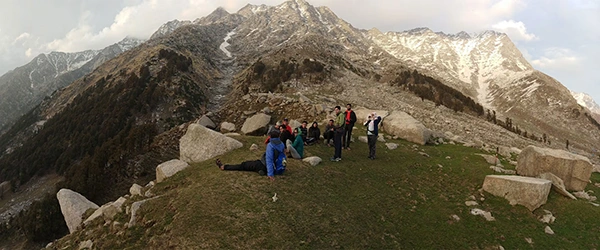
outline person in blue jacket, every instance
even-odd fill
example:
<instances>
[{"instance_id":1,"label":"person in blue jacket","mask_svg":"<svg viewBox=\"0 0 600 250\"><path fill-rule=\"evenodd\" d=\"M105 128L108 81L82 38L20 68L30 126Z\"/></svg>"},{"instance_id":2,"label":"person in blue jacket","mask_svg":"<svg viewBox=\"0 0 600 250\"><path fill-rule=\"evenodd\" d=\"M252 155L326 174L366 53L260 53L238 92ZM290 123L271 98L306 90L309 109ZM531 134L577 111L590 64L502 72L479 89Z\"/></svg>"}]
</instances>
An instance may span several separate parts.
<instances>
[{"instance_id":1,"label":"person in blue jacket","mask_svg":"<svg viewBox=\"0 0 600 250\"><path fill-rule=\"evenodd\" d=\"M367 120L364 124L367 128L367 133L369 150L369 154L368 158L372 160L376 159L375 158L375 155L376 145L378 134L378 128L380 121L381 123L382 118L375 113L377 112L374 112L368 116Z\"/></svg>"},{"instance_id":2,"label":"person in blue jacket","mask_svg":"<svg viewBox=\"0 0 600 250\"><path fill-rule=\"evenodd\" d=\"M267 175L268 179L274 180L274 175L280 175L284 173L286 160L285 145L279 138L279 131L272 131L269 135L271 139L267 146L266 151L260 160L246 161L238 165L224 165L219 158L216 161L217 166L222 170L235 171L250 171L257 172L261 175Z\"/></svg>"}]
</instances>

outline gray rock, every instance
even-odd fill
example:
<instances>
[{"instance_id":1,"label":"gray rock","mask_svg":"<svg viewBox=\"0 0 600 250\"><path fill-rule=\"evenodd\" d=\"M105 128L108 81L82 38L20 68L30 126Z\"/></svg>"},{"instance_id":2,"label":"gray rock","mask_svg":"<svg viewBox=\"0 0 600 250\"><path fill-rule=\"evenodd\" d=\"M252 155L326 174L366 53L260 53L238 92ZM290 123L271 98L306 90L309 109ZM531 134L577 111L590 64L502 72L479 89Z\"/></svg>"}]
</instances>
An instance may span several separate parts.
<instances>
[{"instance_id":1,"label":"gray rock","mask_svg":"<svg viewBox=\"0 0 600 250\"><path fill-rule=\"evenodd\" d=\"M311 166L315 166L319 164L322 160L321 158L316 156L311 156L313 157L307 157L303 159L303 162L305 162L311 165Z\"/></svg>"},{"instance_id":2,"label":"gray rock","mask_svg":"<svg viewBox=\"0 0 600 250\"><path fill-rule=\"evenodd\" d=\"M114 203L113 201L112 205L117 209L118 212L122 212L123 209L122 208L123 204L127 201L127 199L123 197L118 198Z\"/></svg>"},{"instance_id":3,"label":"gray rock","mask_svg":"<svg viewBox=\"0 0 600 250\"><path fill-rule=\"evenodd\" d=\"M103 217L104 221L108 221L113 220L113 219L116 215L118 212L117 208L113 205L113 202L109 202L99 208L83 222L84 225L88 225L93 221L98 218Z\"/></svg>"},{"instance_id":4,"label":"gray rock","mask_svg":"<svg viewBox=\"0 0 600 250\"><path fill-rule=\"evenodd\" d=\"M77 231L80 227L82 222L82 217L85 212L89 209L99 209L98 205L97 205L78 193L68 189L61 189L57 194L57 198L59 202L60 207L66 223L69 229L70 233Z\"/></svg>"},{"instance_id":5,"label":"gray rock","mask_svg":"<svg viewBox=\"0 0 600 250\"><path fill-rule=\"evenodd\" d=\"M493 175L489 175L485 177L483 185L483 190L497 196L507 199L512 206L517 204L525 206L531 211L532 211L546 203L549 192L553 182L547 180L527 177L517 176Z\"/></svg>"},{"instance_id":6,"label":"gray rock","mask_svg":"<svg viewBox=\"0 0 600 250\"><path fill-rule=\"evenodd\" d=\"M538 178L548 180L552 182L553 189L559 193L560 194L569 198L576 200L577 198L567 191L564 185L564 183L562 179L561 179L557 176L551 173L543 173L538 176Z\"/></svg>"},{"instance_id":7,"label":"gray rock","mask_svg":"<svg viewBox=\"0 0 600 250\"><path fill-rule=\"evenodd\" d=\"M540 220L543 223L548 224L552 224L555 220L556 219L550 211L546 210L544 210L546 214L541 217Z\"/></svg>"},{"instance_id":8,"label":"gray rock","mask_svg":"<svg viewBox=\"0 0 600 250\"><path fill-rule=\"evenodd\" d=\"M546 234L553 235L555 234L553 230L548 226L546 226L544 230Z\"/></svg>"},{"instance_id":9,"label":"gray rock","mask_svg":"<svg viewBox=\"0 0 600 250\"><path fill-rule=\"evenodd\" d=\"M386 141L384 137L382 136L378 136L377 141L385 143Z\"/></svg>"},{"instance_id":10,"label":"gray rock","mask_svg":"<svg viewBox=\"0 0 600 250\"><path fill-rule=\"evenodd\" d=\"M500 164L500 162L498 158L496 156L483 154L476 154L480 156L481 156L485 159L488 164L496 165Z\"/></svg>"},{"instance_id":11,"label":"gray rock","mask_svg":"<svg viewBox=\"0 0 600 250\"><path fill-rule=\"evenodd\" d=\"M211 129L215 129L216 127L216 125L208 116L204 115L198 120L197 124L199 124L203 126Z\"/></svg>"},{"instance_id":12,"label":"gray rock","mask_svg":"<svg viewBox=\"0 0 600 250\"><path fill-rule=\"evenodd\" d=\"M399 145L395 143L387 143L385 144L388 149L392 150L397 149Z\"/></svg>"},{"instance_id":13,"label":"gray rock","mask_svg":"<svg viewBox=\"0 0 600 250\"><path fill-rule=\"evenodd\" d=\"M244 111L243 114L247 116L253 115L256 114L256 111Z\"/></svg>"},{"instance_id":14,"label":"gray rock","mask_svg":"<svg viewBox=\"0 0 600 250\"><path fill-rule=\"evenodd\" d=\"M480 205L475 201L466 201L465 204L467 206L475 206Z\"/></svg>"},{"instance_id":15,"label":"gray rock","mask_svg":"<svg viewBox=\"0 0 600 250\"><path fill-rule=\"evenodd\" d=\"M165 179L172 176L190 166L187 162L176 159L175 159L162 163L156 167L156 172L157 183L161 182ZM140 189L140 194L138 195L141 195L141 191Z\"/></svg>"},{"instance_id":16,"label":"gray rock","mask_svg":"<svg viewBox=\"0 0 600 250\"><path fill-rule=\"evenodd\" d=\"M226 153L235 149L240 148L244 145L241 142L199 125L191 124L186 133L180 140L180 159L185 162L191 163L196 162L201 162L206 160ZM158 174L157 179L158 181Z\"/></svg>"},{"instance_id":17,"label":"gray rock","mask_svg":"<svg viewBox=\"0 0 600 250\"><path fill-rule=\"evenodd\" d=\"M255 151L259 149L258 145L256 144L252 144L250 148L250 151Z\"/></svg>"},{"instance_id":18,"label":"gray rock","mask_svg":"<svg viewBox=\"0 0 600 250\"><path fill-rule=\"evenodd\" d=\"M264 135L267 131L267 126L270 122L271 118L271 116L261 113L253 116L247 119L246 120L243 125L241 129L241 132L246 135Z\"/></svg>"},{"instance_id":19,"label":"gray rock","mask_svg":"<svg viewBox=\"0 0 600 250\"><path fill-rule=\"evenodd\" d=\"M478 215L483 217L488 221L495 221L495 219L492 215L491 212L485 211L478 208L473 208L475 209L471 209L470 213L473 215Z\"/></svg>"},{"instance_id":20,"label":"gray rock","mask_svg":"<svg viewBox=\"0 0 600 250\"><path fill-rule=\"evenodd\" d=\"M364 143L368 143L368 137L366 136L360 136L359 135L358 140Z\"/></svg>"},{"instance_id":21,"label":"gray rock","mask_svg":"<svg viewBox=\"0 0 600 250\"><path fill-rule=\"evenodd\" d=\"M592 169L592 165L588 158L562 150L543 148L532 146L528 146L522 151L517 160L517 171L518 175L535 177L542 173L550 172L562 179L567 190L572 191L579 191L584 190L589 181Z\"/></svg>"},{"instance_id":22,"label":"gray rock","mask_svg":"<svg viewBox=\"0 0 600 250\"><path fill-rule=\"evenodd\" d=\"M262 109L261 112L267 114L271 114L272 112L272 110L268 107L266 107Z\"/></svg>"},{"instance_id":23,"label":"gray rock","mask_svg":"<svg viewBox=\"0 0 600 250\"><path fill-rule=\"evenodd\" d=\"M317 104L315 105L314 106L315 110L317 113L318 114L326 113L327 111L327 106L324 104Z\"/></svg>"},{"instance_id":24,"label":"gray rock","mask_svg":"<svg viewBox=\"0 0 600 250\"><path fill-rule=\"evenodd\" d=\"M142 194L142 190L143 188L139 185L135 183L130 187L129 191L132 196L132 197L138 195L136 196L141 196Z\"/></svg>"},{"instance_id":25,"label":"gray rock","mask_svg":"<svg viewBox=\"0 0 600 250\"><path fill-rule=\"evenodd\" d=\"M228 133L236 131L236 127L235 124L227 122L223 122L222 124L221 122L220 131L223 133Z\"/></svg>"},{"instance_id":26,"label":"gray rock","mask_svg":"<svg viewBox=\"0 0 600 250\"><path fill-rule=\"evenodd\" d=\"M91 240L87 240L87 241L80 242L79 246L79 250L86 249L92 249L93 247L93 242Z\"/></svg>"},{"instance_id":27,"label":"gray rock","mask_svg":"<svg viewBox=\"0 0 600 250\"><path fill-rule=\"evenodd\" d=\"M143 204L151 200L158 198L159 197L154 197L149 199L148 199L136 202L135 202L132 204L130 212L131 212L131 217L129 222L128 223L127 227L130 228L136 225L137 213Z\"/></svg>"},{"instance_id":28,"label":"gray rock","mask_svg":"<svg viewBox=\"0 0 600 250\"><path fill-rule=\"evenodd\" d=\"M404 112L398 111L394 111L388 116L387 116L384 122L383 127L386 133L394 135L411 142L419 144L424 145L431 139L432 132L428 129L420 122L415 119L411 116Z\"/></svg>"},{"instance_id":29,"label":"gray rock","mask_svg":"<svg viewBox=\"0 0 600 250\"><path fill-rule=\"evenodd\" d=\"M300 122L296 120L290 120L289 122L289 126L293 129L301 126L301 122Z\"/></svg>"}]
</instances>

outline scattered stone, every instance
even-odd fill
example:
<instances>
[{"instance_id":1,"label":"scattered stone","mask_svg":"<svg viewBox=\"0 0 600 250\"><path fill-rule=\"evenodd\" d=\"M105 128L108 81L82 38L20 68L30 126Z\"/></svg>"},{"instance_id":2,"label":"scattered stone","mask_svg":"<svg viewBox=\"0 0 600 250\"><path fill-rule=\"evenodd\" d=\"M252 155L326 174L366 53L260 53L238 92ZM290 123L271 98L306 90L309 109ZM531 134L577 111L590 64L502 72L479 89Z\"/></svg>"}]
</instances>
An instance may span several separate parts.
<instances>
[{"instance_id":1,"label":"scattered stone","mask_svg":"<svg viewBox=\"0 0 600 250\"><path fill-rule=\"evenodd\" d=\"M480 156L481 156L485 159L488 164L497 165L501 162L499 160L496 156L483 154L476 154Z\"/></svg>"},{"instance_id":2,"label":"scattered stone","mask_svg":"<svg viewBox=\"0 0 600 250\"><path fill-rule=\"evenodd\" d=\"M525 238L525 241L529 244L533 244L533 240L530 238Z\"/></svg>"},{"instance_id":3,"label":"scattered stone","mask_svg":"<svg viewBox=\"0 0 600 250\"><path fill-rule=\"evenodd\" d=\"M313 157L307 157L303 159L303 162L309 163L311 166L315 166L319 164L322 160L321 158L316 156L311 156Z\"/></svg>"},{"instance_id":4,"label":"scattered stone","mask_svg":"<svg viewBox=\"0 0 600 250\"><path fill-rule=\"evenodd\" d=\"M548 226L546 226L544 230L546 234L553 235L554 235L554 231Z\"/></svg>"},{"instance_id":5,"label":"scattered stone","mask_svg":"<svg viewBox=\"0 0 600 250\"><path fill-rule=\"evenodd\" d=\"M422 145L425 145L430 139L433 132L426 128L423 124L406 113L401 111L393 111L390 115L386 117L385 122L384 128L386 133L398 136L408 141Z\"/></svg>"},{"instance_id":6,"label":"scattered stone","mask_svg":"<svg viewBox=\"0 0 600 250\"><path fill-rule=\"evenodd\" d=\"M553 174L548 172L549 173L543 173L538 176L538 178L549 180L552 182L552 186L555 191L562 195L572 199L576 200L577 198L567 191L564 185L564 183L562 179Z\"/></svg>"},{"instance_id":7,"label":"scattered stone","mask_svg":"<svg viewBox=\"0 0 600 250\"><path fill-rule=\"evenodd\" d=\"M162 163L156 167L156 177L157 183L161 182L165 179L172 176L188 167L189 167L189 163L176 159Z\"/></svg>"},{"instance_id":8,"label":"scattered stone","mask_svg":"<svg viewBox=\"0 0 600 250\"><path fill-rule=\"evenodd\" d=\"M243 114L247 116L253 115L256 114L256 111L244 111Z\"/></svg>"},{"instance_id":9,"label":"scattered stone","mask_svg":"<svg viewBox=\"0 0 600 250\"><path fill-rule=\"evenodd\" d=\"M10 181L5 181L1 183L0 184L0 199L2 199L3 198L5 194L7 194L11 192L11 185Z\"/></svg>"},{"instance_id":10,"label":"scattered stone","mask_svg":"<svg viewBox=\"0 0 600 250\"><path fill-rule=\"evenodd\" d=\"M136 222L137 213L140 207L145 203L151 200L158 198L159 197L154 197L152 198L136 202L133 203L130 210L131 214L131 217L129 222L128 223L127 227L130 228L134 226L135 226Z\"/></svg>"},{"instance_id":11,"label":"scattered stone","mask_svg":"<svg viewBox=\"0 0 600 250\"><path fill-rule=\"evenodd\" d=\"M275 202L278 200L277 194L276 192L272 198L272 201Z\"/></svg>"},{"instance_id":12,"label":"scattered stone","mask_svg":"<svg viewBox=\"0 0 600 250\"><path fill-rule=\"evenodd\" d=\"M588 183L591 175L592 165L588 158L562 150L543 148L532 146L527 146L521 153L518 158L517 171L519 175L535 177L542 173L550 172L562 179L567 190L574 191L580 191L584 189Z\"/></svg>"},{"instance_id":13,"label":"scattered stone","mask_svg":"<svg viewBox=\"0 0 600 250\"><path fill-rule=\"evenodd\" d=\"M135 183L130 187L130 189L129 190L132 197L138 195L136 196L141 196L142 194L142 187L139 185Z\"/></svg>"},{"instance_id":14,"label":"scattered stone","mask_svg":"<svg viewBox=\"0 0 600 250\"><path fill-rule=\"evenodd\" d=\"M480 205L475 201L466 201L465 204L467 206L475 206Z\"/></svg>"},{"instance_id":15,"label":"scattered stone","mask_svg":"<svg viewBox=\"0 0 600 250\"><path fill-rule=\"evenodd\" d=\"M600 188L600 183L596 183L594 184L595 186Z\"/></svg>"},{"instance_id":16,"label":"scattered stone","mask_svg":"<svg viewBox=\"0 0 600 250\"><path fill-rule=\"evenodd\" d=\"M115 206L114 207L112 202L109 202L99 208L83 222L84 225L88 225L93 221L98 218L103 217L105 222L108 221L113 220L113 219L116 215L118 212L117 208Z\"/></svg>"},{"instance_id":17,"label":"scattered stone","mask_svg":"<svg viewBox=\"0 0 600 250\"><path fill-rule=\"evenodd\" d=\"M216 125L208 116L204 115L198 120L197 124L201 125L210 129L215 129L216 127Z\"/></svg>"},{"instance_id":18,"label":"scattered stone","mask_svg":"<svg viewBox=\"0 0 600 250\"><path fill-rule=\"evenodd\" d=\"M311 102L311 100L307 97L301 94L300 93L298 100L300 103L305 104L310 104Z\"/></svg>"},{"instance_id":19,"label":"scattered stone","mask_svg":"<svg viewBox=\"0 0 600 250\"><path fill-rule=\"evenodd\" d=\"M236 128L235 124L227 122L223 122L222 124L221 122L220 131L223 133L228 133L233 132L237 129Z\"/></svg>"},{"instance_id":20,"label":"scattered stone","mask_svg":"<svg viewBox=\"0 0 600 250\"><path fill-rule=\"evenodd\" d=\"M324 104L318 104L314 105L315 110L318 114L325 113L327 110L327 106Z\"/></svg>"},{"instance_id":21,"label":"scattered stone","mask_svg":"<svg viewBox=\"0 0 600 250\"><path fill-rule=\"evenodd\" d=\"M252 144L250 148L250 151L257 151L259 148L257 144Z\"/></svg>"},{"instance_id":22,"label":"scattered stone","mask_svg":"<svg viewBox=\"0 0 600 250\"><path fill-rule=\"evenodd\" d=\"M272 112L272 110L268 107L266 107L262 109L261 112L267 114L271 114Z\"/></svg>"},{"instance_id":23,"label":"scattered stone","mask_svg":"<svg viewBox=\"0 0 600 250\"><path fill-rule=\"evenodd\" d=\"M51 242L47 244L45 248L51 248L52 247L54 243L52 242Z\"/></svg>"},{"instance_id":24,"label":"scattered stone","mask_svg":"<svg viewBox=\"0 0 600 250\"><path fill-rule=\"evenodd\" d=\"M455 221L457 222L460 221L460 217L458 215L454 214L450 216L452 217L451 218Z\"/></svg>"},{"instance_id":25,"label":"scattered stone","mask_svg":"<svg viewBox=\"0 0 600 250\"><path fill-rule=\"evenodd\" d=\"M180 159L185 162L191 163L196 162L201 162L206 160L223 154L243 146L241 142L199 125L194 124L190 124L186 133L180 140L179 146L180 150Z\"/></svg>"},{"instance_id":26,"label":"scattered stone","mask_svg":"<svg viewBox=\"0 0 600 250\"><path fill-rule=\"evenodd\" d=\"M122 208L123 204L127 201L127 199L123 197L118 198L114 203L113 201L112 205L117 209L118 212L122 212Z\"/></svg>"},{"instance_id":27,"label":"scattered stone","mask_svg":"<svg viewBox=\"0 0 600 250\"><path fill-rule=\"evenodd\" d=\"M427 158L431 157L426 153L422 152L419 152L419 154L425 157L429 157Z\"/></svg>"},{"instance_id":28,"label":"scattered stone","mask_svg":"<svg viewBox=\"0 0 600 250\"><path fill-rule=\"evenodd\" d=\"M247 119L246 120L243 125L241 129L241 132L246 135L262 135L266 133L267 131L267 126L270 122L271 118L271 116L261 113L253 116Z\"/></svg>"},{"instance_id":29,"label":"scattered stone","mask_svg":"<svg viewBox=\"0 0 600 250\"><path fill-rule=\"evenodd\" d=\"M451 156L446 156L445 159L451 159Z\"/></svg>"},{"instance_id":30,"label":"scattered stone","mask_svg":"<svg viewBox=\"0 0 600 250\"><path fill-rule=\"evenodd\" d=\"M600 204L595 203L591 202L588 202L591 204L596 207L600 207Z\"/></svg>"},{"instance_id":31,"label":"scattered stone","mask_svg":"<svg viewBox=\"0 0 600 250\"><path fill-rule=\"evenodd\" d=\"M525 206L531 211L546 203L547 199L552 183L551 181L540 179L527 177L517 176L493 175L489 175L485 177L483 185L484 190L496 196L503 197L509 201L511 205L519 204Z\"/></svg>"},{"instance_id":32,"label":"scattered stone","mask_svg":"<svg viewBox=\"0 0 600 250\"><path fill-rule=\"evenodd\" d=\"M546 210L543 211L545 211L545 215L542 216L539 220L543 223L548 224L552 224L555 220L556 219L550 211Z\"/></svg>"},{"instance_id":33,"label":"scattered stone","mask_svg":"<svg viewBox=\"0 0 600 250\"><path fill-rule=\"evenodd\" d=\"M70 233L77 231L81 225L82 221L82 217L85 212L89 209L99 209L98 205L97 205L78 193L68 189L61 189L57 194L57 198L59 202L60 207L66 223L69 229Z\"/></svg>"},{"instance_id":34,"label":"scattered stone","mask_svg":"<svg viewBox=\"0 0 600 250\"><path fill-rule=\"evenodd\" d=\"M578 198L584 199L590 201L595 201L597 199L596 196L590 196L588 192L583 191L580 191L572 193Z\"/></svg>"},{"instance_id":35,"label":"scattered stone","mask_svg":"<svg viewBox=\"0 0 600 250\"><path fill-rule=\"evenodd\" d=\"M495 219L490 212L485 211L478 208L473 208L475 209L471 209L470 213L473 215L479 215L483 217L488 221L495 221Z\"/></svg>"},{"instance_id":36,"label":"scattered stone","mask_svg":"<svg viewBox=\"0 0 600 250\"><path fill-rule=\"evenodd\" d=\"M147 190L144 194L144 196L150 198L150 197L154 197L155 196L152 192L151 190Z\"/></svg>"},{"instance_id":37,"label":"scattered stone","mask_svg":"<svg viewBox=\"0 0 600 250\"><path fill-rule=\"evenodd\" d=\"M92 249L93 245L93 242L91 240L87 240L87 241L80 242L79 246L79 250L86 249Z\"/></svg>"},{"instance_id":38,"label":"scattered stone","mask_svg":"<svg viewBox=\"0 0 600 250\"><path fill-rule=\"evenodd\" d=\"M145 187L148 188L150 188L154 186L155 184L155 182L153 181L149 181L151 182L147 183Z\"/></svg>"},{"instance_id":39,"label":"scattered stone","mask_svg":"<svg viewBox=\"0 0 600 250\"><path fill-rule=\"evenodd\" d=\"M440 164L436 165L440 168L443 168L443 165Z\"/></svg>"},{"instance_id":40,"label":"scattered stone","mask_svg":"<svg viewBox=\"0 0 600 250\"><path fill-rule=\"evenodd\" d=\"M474 201L477 200L475 196L474 195L470 195L472 196L469 196L469 199Z\"/></svg>"},{"instance_id":41,"label":"scattered stone","mask_svg":"<svg viewBox=\"0 0 600 250\"><path fill-rule=\"evenodd\" d=\"M358 140L364 143L368 143L368 137L366 136L360 136L359 135Z\"/></svg>"},{"instance_id":42,"label":"scattered stone","mask_svg":"<svg viewBox=\"0 0 600 250\"><path fill-rule=\"evenodd\" d=\"M399 145L395 143L387 143L385 144L388 149L391 150L397 149Z\"/></svg>"},{"instance_id":43,"label":"scattered stone","mask_svg":"<svg viewBox=\"0 0 600 250\"><path fill-rule=\"evenodd\" d=\"M385 143L386 141L384 137L382 136L378 136L377 141Z\"/></svg>"}]
</instances>

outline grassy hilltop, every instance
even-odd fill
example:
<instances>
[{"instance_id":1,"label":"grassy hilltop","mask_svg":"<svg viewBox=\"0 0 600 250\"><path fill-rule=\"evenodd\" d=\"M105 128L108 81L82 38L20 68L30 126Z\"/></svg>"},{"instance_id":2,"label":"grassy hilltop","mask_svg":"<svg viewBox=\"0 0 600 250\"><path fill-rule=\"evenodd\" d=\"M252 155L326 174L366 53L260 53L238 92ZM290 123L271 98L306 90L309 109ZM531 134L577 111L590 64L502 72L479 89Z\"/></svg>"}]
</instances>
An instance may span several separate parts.
<instances>
[{"instance_id":1,"label":"grassy hilltop","mask_svg":"<svg viewBox=\"0 0 600 250\"><path fill-rule=\"evenodd\" d=\"M494 173L482 157L476 155L480 150L456 145L420 146L401 140L387 140L400 145L396 150L388 150L383 143L377 142L377 160L369 160L367 145L358 141L352 144L352 151L343 150L342 162L329 162L334 149L321 144L305 147L307 156L320 156L324 161L314 168L298 160L288 159L288 171L274 182L254 173L220 171L214 164L214 159L194 165L153 188L152 192L160 197L144 204L137 225L128 229L117 226L94 225L55 242L53 248L68 247L78 249L79 242L91 239L94 243L94 248L105 249L125 248L130 249L195 249L199 248L220 249L326 249L333 248L370 249L495 249L501 246L507 249L594 249L600 246L600 209L583 200L572 201L552 191L546 204L532 213L522 206L510 206L506 200L480 191L485 176ZM224 163L236 163L246 160L258 159L264 150L263 137L238 137L245 147L220 157ZM539 221L545 209L551 211L557 220L549 225L555 231L554 236L544 233L545 224ZM470 214L470 210L475 207L491 212L496 221L486 221L483 217ZM594 173L586 190L600 191L593 183L600 182L600 174ZM480 205L468 208L464 202L474 195ZM124 224L129 221L129 216L120 213L116 220ZM253 142L261 146L259 151L247 150ZM502 160L506 168L514 168ZM278 201L272 201L276 192ZM525 238L530 238L533 243L528 243ZM364 131L356 130L356 136Z\"/></svg>"}]
</instances>

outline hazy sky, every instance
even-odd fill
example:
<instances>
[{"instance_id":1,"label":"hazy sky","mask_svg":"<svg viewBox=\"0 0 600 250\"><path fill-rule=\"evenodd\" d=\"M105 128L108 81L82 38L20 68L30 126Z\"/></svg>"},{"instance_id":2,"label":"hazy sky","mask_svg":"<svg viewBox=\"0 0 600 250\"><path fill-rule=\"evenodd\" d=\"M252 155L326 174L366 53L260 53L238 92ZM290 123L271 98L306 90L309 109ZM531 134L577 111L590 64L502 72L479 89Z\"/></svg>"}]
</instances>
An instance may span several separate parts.
<instances>
[{"instance_id":1,"label":"hazy sky","mask_svg":"<svg viewBox=\"0 0 600 250\"><path fill-rule=\"evenodd\" d=\"M375 27L383 31L402 31L420 27L428 27L436 32L455 33L462 31L473 33L489 30L495 30L507 33L511 39L535 68L557 79L570 89L577 92L585 92L593 96L596 101L600 101L600 2L596 0L385 0L308 0L313 6L327 6L339 16L358 28L369 29ZM283 0L88 0L0 0L0 74L25 64L39 54L55 50L69 52L103 48L128 36L147 38L162 24L172 19L191 20L205 16L220 6L233 13L249 3L254 4L279 5Z\"/></svg>"}]
</instances>

